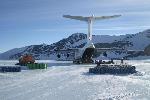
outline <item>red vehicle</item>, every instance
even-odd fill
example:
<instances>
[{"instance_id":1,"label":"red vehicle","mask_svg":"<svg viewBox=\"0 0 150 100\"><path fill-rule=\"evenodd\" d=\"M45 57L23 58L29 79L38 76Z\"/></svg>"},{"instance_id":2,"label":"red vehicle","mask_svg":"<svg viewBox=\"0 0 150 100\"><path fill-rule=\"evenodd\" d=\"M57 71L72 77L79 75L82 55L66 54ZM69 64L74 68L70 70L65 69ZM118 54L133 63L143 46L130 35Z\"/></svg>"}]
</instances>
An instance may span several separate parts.
<instances>
[{"instance_id":1,"label":"red vehicle","mask_svg":"<svg viewBox=\"0 0 150 100\"><path fill-rule=\"evenodd\" d=\"M23 56L19 59L19 64L26 64L31 63L35 63L35 60L32 55L27 54Z\"/></svg>"}]
</instances>

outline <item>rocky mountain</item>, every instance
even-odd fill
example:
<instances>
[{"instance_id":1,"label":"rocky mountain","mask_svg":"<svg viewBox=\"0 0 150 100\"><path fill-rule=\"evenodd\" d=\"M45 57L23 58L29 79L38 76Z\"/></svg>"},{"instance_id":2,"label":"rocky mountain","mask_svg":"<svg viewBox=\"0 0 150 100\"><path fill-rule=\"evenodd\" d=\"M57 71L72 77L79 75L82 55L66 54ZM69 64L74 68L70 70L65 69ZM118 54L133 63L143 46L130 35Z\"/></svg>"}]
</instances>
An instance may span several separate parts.
<instances>
[{"instance_id":1,"label":"rocky mountain","mask_svg":"<svg viewBox=\"0 0 150 100\"><path fill-rule=\"evenodd\" d=\"M145 56L149 55L150 36L150 30L145 30L145 31L137 33L138 34L130 34L117 36L113 35L114 36L106 35L93 35L93 42L96 48L110 48L115 47L124 48L128 50L132 50L133 51L127 52L124 51L120 52L116 51L106 52L108 57L111 58L117 58L128 57L133 58L131 57ZM20 48L16 48L0 54L0 59L17 59L22 55L27 54L31 54L37 59L57 59L58 52L54 52L57 50L62 49L60 50L71 48L82 48L86 43L86 34L80 33L75 33L73 34L67 38L61 40L57 42L50 45L45 44L35 45L28 46ZM66 54L70 53L71 57L66 59L73 59L73 52L66 52L64 51L60 53L63 60L64 59L65 59ZM99 58L104 55L100 54L97 54L96 58L97 57L99 56ZM146 50L142 52L141 50Z\"/></svg>"},{"instance_id":2,"label":"rocky mountain","mask_svg":"<svg viewBox=\"0 0 150 100\"><path fill-rule=\"evenodd\" d=\"M124 36L120 36L120 37L124 37L119 39L120 40L115 40L115 41L111 43L107 43L103 44L104 43L98 43L94 45L97 45L97 47L114 47L125 48L125 49L130 51L125 51L119 52L117 51L107 52L108 58L134 58L140 56L149 56L146 54L148 51L149 50L145 48L148 48L148 45L150 45L150 30L145 30L145 31L137 33L138 34L128 34Z\"/></svg>"},{"instance_id":3,"label":"rocky mountain","mask_svg":"<svg viewBox=\"0 0 150 100\"><path fill-rule=\"evenodd\" d=\"M86 34L80 33L77 33L73 34L67 38L61 40L57 42L50 45L44 44L36 45L32 45L20 48L16 48L8 51L1 54L0 55L0 59L6 59L4 60L11 59L17 59L21 56L25 54L31 54L37 59L55 59L57 58L57 54L53 51L56 50L70 48L77 48L81 47L80 48L84 46L86 42Z\"/></svg>"}]
</instances>

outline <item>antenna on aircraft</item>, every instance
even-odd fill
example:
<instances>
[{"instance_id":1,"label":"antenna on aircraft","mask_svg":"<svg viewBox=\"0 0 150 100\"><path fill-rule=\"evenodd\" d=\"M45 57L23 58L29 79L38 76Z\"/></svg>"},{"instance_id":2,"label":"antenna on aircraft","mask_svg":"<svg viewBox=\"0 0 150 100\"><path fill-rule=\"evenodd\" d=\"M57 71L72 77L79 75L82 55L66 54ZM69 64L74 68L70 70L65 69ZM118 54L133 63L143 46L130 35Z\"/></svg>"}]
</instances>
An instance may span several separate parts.
<instances>
[{"instance_id":1,"label":"antenna on aircraft","mask_svg":"<svg viewBox=\"0 0 150 100\"><path fill-rule=\"evenodd\" d=\"M87 43L93 43L91 42L92 38L92 25L93 21L100 20L108 19L113 18L119 17L122 15L105 16L99 16L95 17L94 15L88 17L78 16L64 15L63 16L63 17L77 20L84 21L88 23L88 30L87 39Z\"/></svg>"}]
</instances>

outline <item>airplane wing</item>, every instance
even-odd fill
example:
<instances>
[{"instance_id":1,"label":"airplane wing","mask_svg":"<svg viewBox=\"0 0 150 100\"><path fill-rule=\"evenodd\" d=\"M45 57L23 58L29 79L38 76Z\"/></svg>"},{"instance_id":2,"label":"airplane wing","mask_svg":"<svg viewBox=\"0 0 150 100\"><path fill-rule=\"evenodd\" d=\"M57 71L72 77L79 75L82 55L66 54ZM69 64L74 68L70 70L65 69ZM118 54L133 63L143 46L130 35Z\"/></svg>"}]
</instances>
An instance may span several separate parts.
<instances>
[{"instance_id":1,"label":"airplane wing","mask_svg":"<svg viewBox=\"0 0 150 100\"><path fill-rule=\"evenodd\" d=\"M57 52L68 51L77 51L81 48L68 48L66 49L56 49L53 51Z\"/></svg>"},{"instance_id":2,"label":"airplane wing","mask_svg":"<svg viewBox=\"0 0 150 100\"><path fill-rule=\"evenodd\" d=\"M73 19L82 21L86 21L89 20L85 17L81 16L75 16L67 15L63 15L63 17Z\"/></svg>"},{"instance_id":3,"label":"airplane wing","mask_svg":"<svg viewBox=\"0 0 150 100\"><path fill-rule=\"evenodd\" d=\"M145 50L129 50L122 48L94 48L97 52L101 52L110 51L122 51L135 52L135 51L138 52L143 52ZM53 50L57 52L64 51L78 51L79 49L83 49L81 48L68 48L66 49L65 49Z\"/></svg>"},{"instance_id":4,"label":"airplane wing","mask_svg":"<svg viewBox=\"0 0 150 100\"><path fill-rule=\"evenodd\" d=\"M120 51L133 52L144 52L144 50L129 50L122 48L95 48L96 51L99 52L114 51Z\"/></svg>"},{"instance_id":5,"label":"airplane wing","mask_svg":"<svg viewBox=\"0 0 150 100\"><path fill-rule=\"evenodd\" d=\"M134 51L139 52L144 52L144 50L126 50L129 52L136 52Z\"/></svg>"},{"instance_id":6,"label":"airplane wing","mask_svg":"<svg viewBox=\"0 0 150 100\"><path fill-rule=\"evenodd\" d=\"M93 49L97 52L101 52L112 51L128 51L122 48L95 48ZM81 49L83 48L67 48L69 49L65 49L53 50L56 52L60 52L71 51L75 52L80 50ZM131 50L130 49L130 51L131 51Z\"/></svg>"},{"instance_id":7,"label":"airplane wing","mask_svg":"<svg viewBox=\"0 0 150 100\"><path fill-rule=\"evenodd\" d=\"M94 49L98 52L111 51L124 51L126 49L120 48L96 48Z\"/></svg>"},{"instance_id":8,"label":"airplane wing","mask_svg":"<svg viewBox=\"0 0 150 100\"><path fill-rule=\"evenodd\" d=\"M119 17L122 15L114 15L112 16L106 16L94 17L95 20L98 20L107 19Z\"/></svg>"}]
</instances>

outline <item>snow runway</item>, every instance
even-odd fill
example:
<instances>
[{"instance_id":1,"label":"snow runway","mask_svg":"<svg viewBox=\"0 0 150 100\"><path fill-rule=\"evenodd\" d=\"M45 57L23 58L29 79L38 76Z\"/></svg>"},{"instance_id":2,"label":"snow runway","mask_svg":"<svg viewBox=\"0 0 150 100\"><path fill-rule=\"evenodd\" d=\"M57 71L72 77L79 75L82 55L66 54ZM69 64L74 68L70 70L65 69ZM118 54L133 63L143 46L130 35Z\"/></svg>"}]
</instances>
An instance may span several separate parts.
<instances>
[{"instance_id":1,"label":"snow runway","mask_svg":"<svg viewBox=\"0 0 150 100\"><path fill-rule=\"evenodd\" d=\"M96 65L73 65L69 62L65 62L47 61L47 63L51 63L48 68L47 70L25 70L19 73L0 73L0 100L102 100L100 99L107 100L111 100L115 99L120 100L127 100L125 99L132 100L144 100L142 99L149 100L150 98L150 60L137 60L127 62L134 64L141 73L132 75L95 75L89 74L87 73L90 66L91 67ZM4 62L0 61L1 65ZM11 62L7 62L8 65ZM11 61L12 65L13 61ZM44 62L46 61L41 61Z\"/></svg>"}]
</instances>

